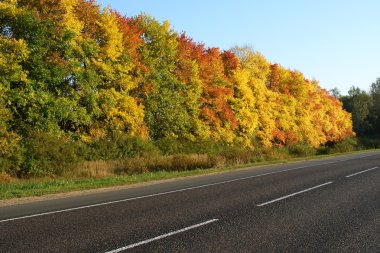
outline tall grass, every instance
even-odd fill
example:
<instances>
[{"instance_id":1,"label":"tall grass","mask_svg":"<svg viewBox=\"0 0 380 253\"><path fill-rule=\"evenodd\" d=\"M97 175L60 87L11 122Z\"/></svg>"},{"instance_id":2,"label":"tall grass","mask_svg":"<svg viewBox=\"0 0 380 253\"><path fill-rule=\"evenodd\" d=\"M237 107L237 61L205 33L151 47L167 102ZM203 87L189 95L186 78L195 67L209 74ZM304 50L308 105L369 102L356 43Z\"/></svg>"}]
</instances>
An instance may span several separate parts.
<instances>
[{"instance_id":1,"label":"tall grass","mask_svg":"<svg viewBox=\"0 0 380 253\"><path fill-rule=\"evenodd\" d=\"M66 177L104 177L118 175L129 175L159 171L182 171L217 167L219 159L205 154L179 154L177 155L173 155L165 156L161 155L151 156L137 157L120 160L111 160L107 161L103 160L95 161L85 161L66 171L64 175Z\"/></svg>"},{"instance_id":2,"label":"tall grass","mask_svg":"<svg viewBox=\"0 0 380 253\"><path fill-rule=\"evenodd\" d=\"M262 148L246 149L221 142L217 143L210 140L187 141L170 138L166 138L153 142L134 137L115 134L103 140L88 144L65 137L58 138L48 133L32 133L28 140L24 142L23 147L25 151L24 158L21 168L17 173L0 172L0 182L8 182L13 178L8 175L16 175L20 178L56 177L71 178L99 178L123 175L130 175L161 171L188 171L198 169L204 169L224 167L228 166L279 160L284 160L296 157L305 157L320 154L329 154L352 151L363 145L370 145L374 147L380 147L380 141L365 139L358 142L356 138L347 139L339 143L329 143L325 146L315 149L304 143L298 143L287 146L276 146L269 148Z\"/></svg>"}]
</instances>

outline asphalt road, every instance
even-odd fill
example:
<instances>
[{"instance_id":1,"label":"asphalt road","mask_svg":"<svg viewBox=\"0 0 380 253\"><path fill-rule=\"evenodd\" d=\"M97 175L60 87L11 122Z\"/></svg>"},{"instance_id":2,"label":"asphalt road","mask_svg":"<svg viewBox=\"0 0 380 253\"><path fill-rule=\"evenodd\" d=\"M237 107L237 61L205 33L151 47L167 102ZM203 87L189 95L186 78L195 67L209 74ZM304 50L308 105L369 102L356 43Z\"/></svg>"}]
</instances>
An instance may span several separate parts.
<instances>
[{"instance_id":1,"label":"asphalt road","mask_svg":"<svg viewBox=\"0 0 380 253\"><path fill-rule=\"evenodd\" d=\"M129 189L5 207L0 207L0 252L180 252L380 252L380 151L288 164L268 166L138 187Z\"/></svg>"}]
</instances>

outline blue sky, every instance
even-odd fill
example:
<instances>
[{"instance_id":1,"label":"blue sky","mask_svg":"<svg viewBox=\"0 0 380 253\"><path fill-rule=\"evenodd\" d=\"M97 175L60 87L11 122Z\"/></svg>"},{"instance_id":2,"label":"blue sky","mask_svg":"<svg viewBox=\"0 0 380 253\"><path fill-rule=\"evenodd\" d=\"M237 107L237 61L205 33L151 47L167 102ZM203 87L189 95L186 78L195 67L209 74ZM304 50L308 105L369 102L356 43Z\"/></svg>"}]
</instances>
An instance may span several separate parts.
<instances>
[{"instance_id":1,"label":"blue sky","mask_svg":"<svg viewBox=\"0 0 380 253\"><path fill-rule=\"evenodd\" d=\"M149 14L160 20L169 20L173 28L178 32L184 31L196 41L205 43L206 46L227 49L235 45L249 45L264 55L269 61L279 63L285 67L298 70L304 73L307 78L318 80L323 88L330 89L336 87L345 95L350 86L354 85L366 90L380 75L380 1L376 0L249 0L194 0L190 1L168 0L97 0L104 6L109 5L123 14L134 16L142 12Z\"/></svg>"}]
</instances>

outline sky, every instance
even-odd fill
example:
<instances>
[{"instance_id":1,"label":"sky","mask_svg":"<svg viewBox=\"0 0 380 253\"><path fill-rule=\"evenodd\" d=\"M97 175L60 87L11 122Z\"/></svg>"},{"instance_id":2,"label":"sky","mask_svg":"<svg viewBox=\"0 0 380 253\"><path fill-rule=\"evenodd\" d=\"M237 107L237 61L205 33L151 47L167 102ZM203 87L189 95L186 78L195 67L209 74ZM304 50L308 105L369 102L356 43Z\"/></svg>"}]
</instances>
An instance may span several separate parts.
<instances>
[{"instance_id":1,"label":"sky","mask_svg":"<svg viewBox=\"0 0 380 253\"><path fill-rule=\"evenodd\" d=\"M189 1L171 0L96 0L104 7L108 5L122 14L129 16L135 16L141 13L146 13L161 21L169 20L174 30L179 33L184 32L195 41L204 43L207 47L217 47L226 50L234 46L251 46L262 54L272 63L278 63L284 67L301 71L309 79L315 79L320 82L320 86L328 90L336 87L345 95L352 85L368 91L370 86L380 75L380 1L376 0L208 0L193 0Z\"/></svg>"}]
</instances>

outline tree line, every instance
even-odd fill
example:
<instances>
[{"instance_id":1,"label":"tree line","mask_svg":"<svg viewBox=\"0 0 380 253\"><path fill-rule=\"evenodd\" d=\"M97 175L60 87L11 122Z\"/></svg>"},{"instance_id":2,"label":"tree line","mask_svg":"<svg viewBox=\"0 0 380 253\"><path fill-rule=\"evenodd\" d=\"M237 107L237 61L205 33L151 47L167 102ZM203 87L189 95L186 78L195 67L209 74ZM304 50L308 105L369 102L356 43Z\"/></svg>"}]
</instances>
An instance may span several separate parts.
<instances>
[{"instance_id":1,"label":"tree line","mask_svg":"<svg viewBox=\"0 0 380 253\"><path fill-rule=\"evenodd\" d=\"M341 95L338 89L331 90L331 94L341 100L343 104L344 109L352 114L353 128L357 135L361 137L370 136L380 136L380 77L376 81L371 84L369 91L362 90L358 87L352 86L349 90L347 95Z\"/></svg>"},{"instance_id":2,"label":"tree line","mask_svg":"<svg viewBox=\"0 0 380 253\"><path fill-rule=\"evenodd\" d=\"M306 79L301 72L270 63L258 52L249 47L235 47L228 51L195 42L184 33L179 34L172 29L168 21L161 22L150 16L143 14L133 17L124 16L114 10L102 7L93 0L2 0L0 4L0 170L13 174L27 174L41 166L39 150L45 145L65 143L69 145L76 144L79 148L96 147L101 143L108 145L121 139L139 140L151 143L168 140L180 143L193 143L205 140L229 146L233 145L248 149L263 147L284 146L301 143L314 147L339 142L353 135L351 115L343 109L341 101L320 87L317 81ZM362 117L356 106L345 108L353 112L355 129L367 129L367 125L356 126L356 117ZM86 160L99 159L109 159L99 151L86 156ZM127 151L118 153L112 159L124 158ZM123 144L116 148L122 150Z\"/></svg>"}]
</instances>

